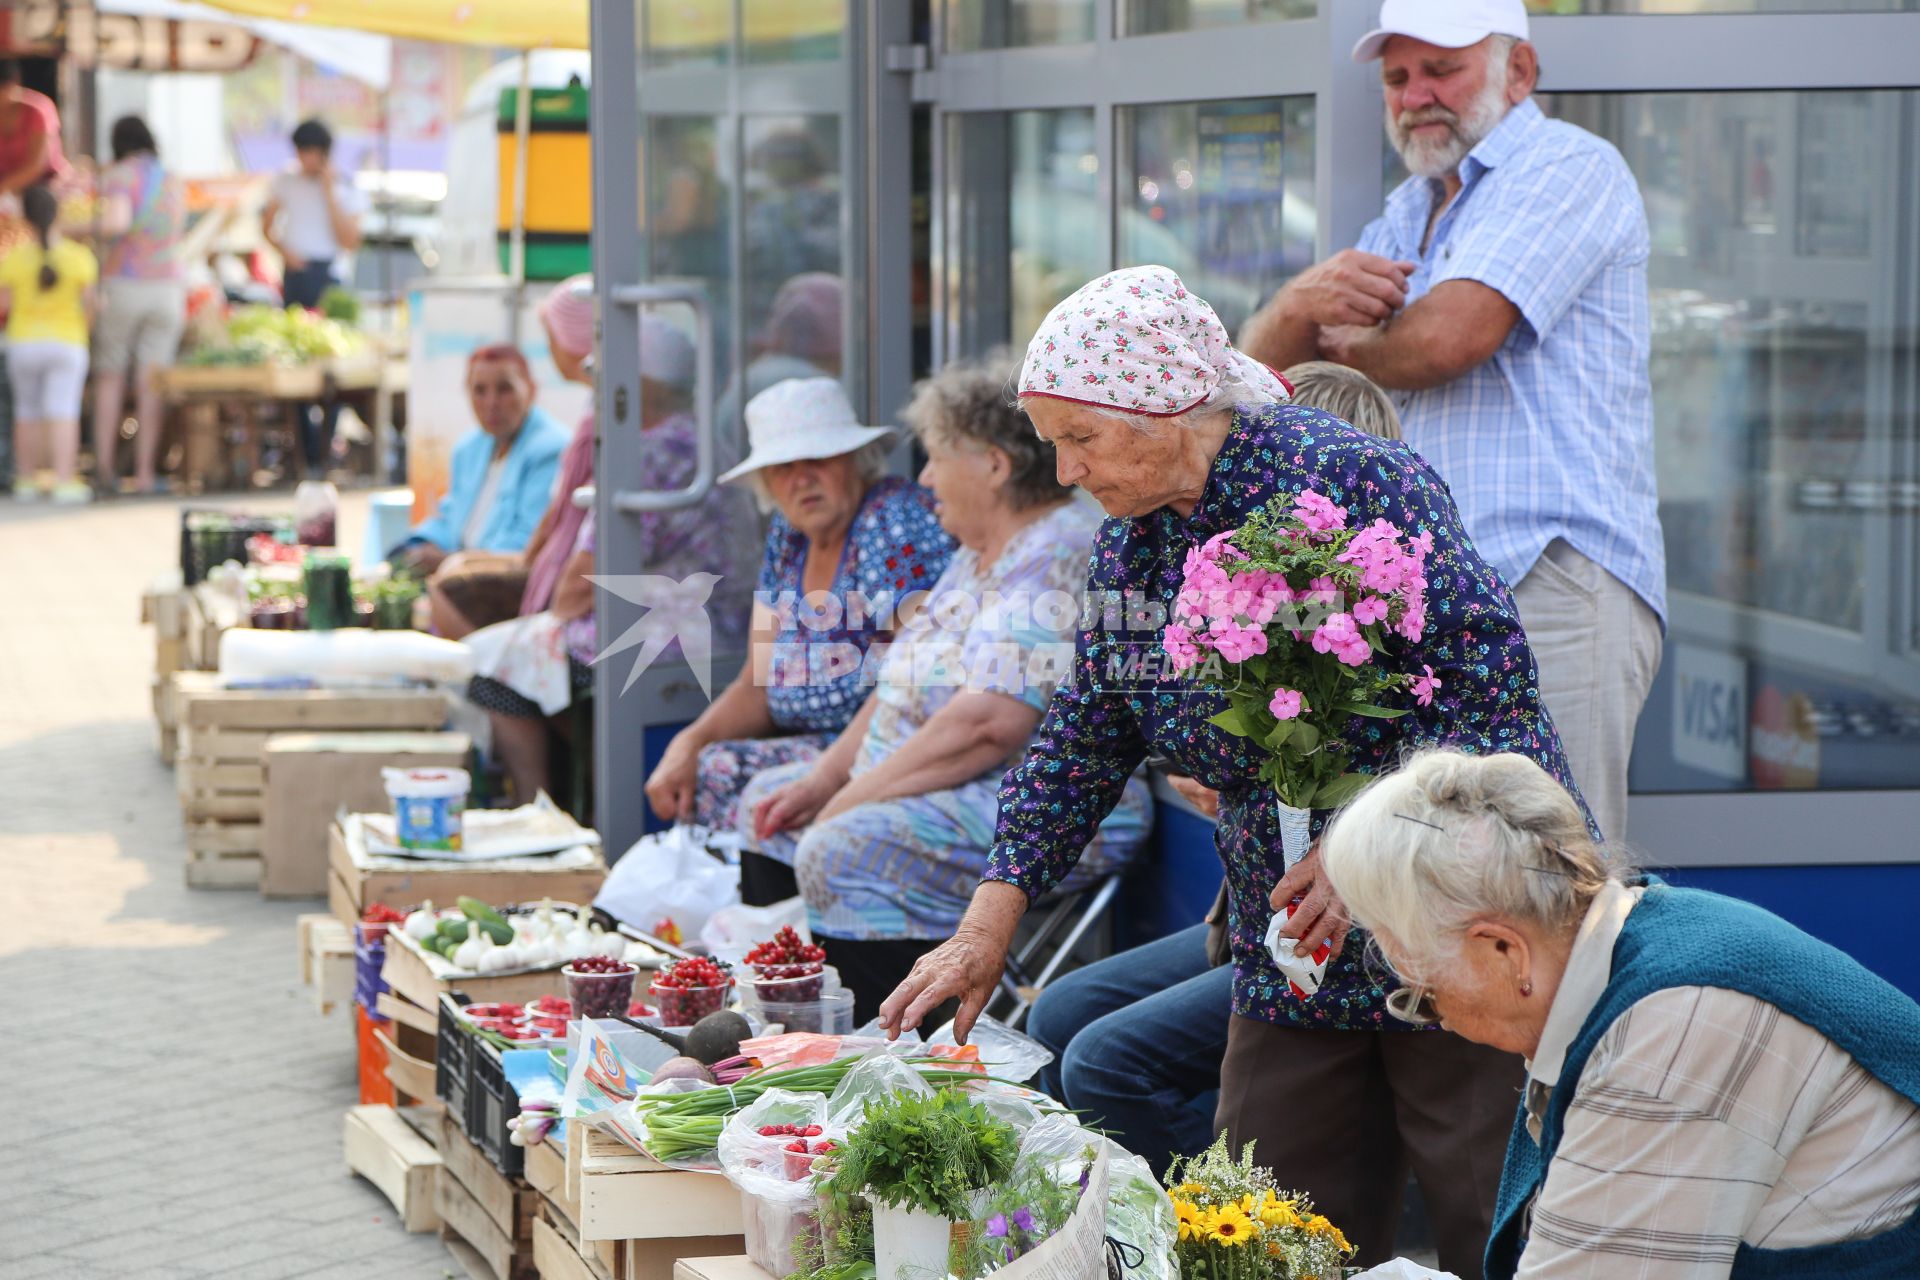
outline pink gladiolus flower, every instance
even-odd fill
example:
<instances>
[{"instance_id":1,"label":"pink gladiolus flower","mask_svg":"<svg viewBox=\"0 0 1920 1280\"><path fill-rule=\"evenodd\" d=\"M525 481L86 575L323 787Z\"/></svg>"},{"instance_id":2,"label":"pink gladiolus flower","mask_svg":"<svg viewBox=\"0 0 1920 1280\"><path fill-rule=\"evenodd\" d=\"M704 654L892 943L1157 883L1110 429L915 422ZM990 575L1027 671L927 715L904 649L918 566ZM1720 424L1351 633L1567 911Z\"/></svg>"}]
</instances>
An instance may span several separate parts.
<instances>
[{"instance_id":1,"label":"pink gladiolus flower","mask_svg":"<svg viewBox=\"0 0 1920 1280\"><path fill-rule=\"evenodd\" d=\"M1441 687L1441 681L1434 677L1432 667L1423 664L1424 675L1413 677L1410 687L1415 696L1416 703L1421 706L1431 705L1433 692Z\"/></svg>"},{"instance_id":2,"label":"pink gladiolus flower","mask_svg":"<svg viewBox=\"0 0 1920 1280\"><path fill-rule=\"evenodd\" d=\"M1274 693L1269 705L1269 710L1277 719L1284 721L1296 718L1306 706L1303 695L1299 691L1281 688Z\"/></svg>"},{"instance_id":3,"label":"pink gladiolus flower","mask_svg":"<svg viewBox=\"0 0 1920 1280\"><path fill-rule=\"evenodd\" d=\"M1347 509L1336 505L1327 497L1311 490L1303 490L1296 497L1292 514L1309 529L1318 532L1346 528Z\"/></svg>"},{"instance_id":4,"label":"pink gladiolus flower","mask_svg":"<svg viewBox=\"0 0 1920 1280\"><path fill-rule=\"evenodd\" d=\"M1258 627L1242 626L1230 620L1216 620L1211 629L1212 646L1229 661L1237 663L1266 652L1268 645L1264 630Z\"/></svg>"},{"instance_id":5,"label":"pink gladiolus flower","mask_svg":"<svg viewBox=\"0 0 1920 1280\"><path fill-rule=\"evenodd\" d=\"M1163 630L1162 647L1169 656L1173 669L1177 672L1183 672L1198 664L1200 656L1199 649L1193 641L1192 632L1186 626L1170 625Z\"/></svg>"},{"instance_id":6,"label":"pink gladiolus flower","mask_svg":"<svg viewBox=\"0 0 1920 1280\"><path fill-rule=\"evenodd\" d=\"M1377 596L1369 595L1361 599L1355 606L1352 612L1355 621L1361 625L1369 625L1382 620L1387 616L1389 607L1386 601Z\"/></svg>"},{"instance_id":7,"label":"pink gladiolus flower","mask_svg":"<svg viewBox=\"0 0 1920 1280\"><path fill-rule=\"evenodd\" d=\"M1312 645L1316 652L1333 654L1341 663L1351 666L1362 666L1369 658L1371 651L1366 639L1359 632L1350 613L1336 613L1316 630L1312 639Z\"/></svg>"}]
</instances>

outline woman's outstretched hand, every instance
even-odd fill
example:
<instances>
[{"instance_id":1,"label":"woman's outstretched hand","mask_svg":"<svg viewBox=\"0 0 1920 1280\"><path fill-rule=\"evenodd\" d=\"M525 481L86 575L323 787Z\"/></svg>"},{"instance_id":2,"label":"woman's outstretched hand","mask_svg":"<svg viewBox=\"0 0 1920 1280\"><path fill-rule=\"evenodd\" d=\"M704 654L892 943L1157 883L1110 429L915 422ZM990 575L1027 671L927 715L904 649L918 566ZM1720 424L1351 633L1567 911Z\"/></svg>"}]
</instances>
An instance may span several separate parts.
<instances>
[{"instance_id":1,"label":"woman's outstretched hand","mask_svg":"<svg viewBox=\"0 0 1920 1280\"><path fill-rule=\"evenodd\" d=\"M963 1044L998 985L1018 921L1027 907L1027 894L1016 886L987 880L980 885L953 937L916 961L910 974L881 1006L878 1020L890 1039L918 1027L929 1011L956 996L961 1003L953 1024L956 1041Z\"/></svg>"}]
</instances>

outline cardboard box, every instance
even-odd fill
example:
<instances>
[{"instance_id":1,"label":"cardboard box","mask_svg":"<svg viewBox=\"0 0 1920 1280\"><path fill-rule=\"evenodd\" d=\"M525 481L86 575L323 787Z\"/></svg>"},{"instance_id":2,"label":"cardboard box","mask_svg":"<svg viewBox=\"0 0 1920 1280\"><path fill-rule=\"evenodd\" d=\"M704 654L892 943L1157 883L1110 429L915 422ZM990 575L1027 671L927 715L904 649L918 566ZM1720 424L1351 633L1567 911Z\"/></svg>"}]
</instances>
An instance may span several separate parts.
<instances>
[{"instance_id":1,"label":"cardboard box","mask_svg":"<svg viewBox=\"0 0 1920 1280\"><path fill-rule=\"evenodd\" d=\"M386 767L465 767L472 743L464 733L351 732L274 734L265 744L265 809L260 890L265 897L319 897L328 894L328 830L338 811L375 811L388 806L381 770Z\"/></svg>"},{"instance_id":2,"label":"cardboard box","mask_svg":"<svg viewBox=\"0 0 1920 1280\"><path fill-rule=\"evenodd\" d=\"M368 906L377 901L404 911L428 900L442 907L452 906L460 895L469 895L495 906L550 898L557 903L590 904L607 876L606 862L596 847L587 855L511 859L489 862L452 863L368 856L338 820L329 829L329 867L332 879L326 889L333 912L345 922L357 922Z\"/></svg>"}]
</instances>

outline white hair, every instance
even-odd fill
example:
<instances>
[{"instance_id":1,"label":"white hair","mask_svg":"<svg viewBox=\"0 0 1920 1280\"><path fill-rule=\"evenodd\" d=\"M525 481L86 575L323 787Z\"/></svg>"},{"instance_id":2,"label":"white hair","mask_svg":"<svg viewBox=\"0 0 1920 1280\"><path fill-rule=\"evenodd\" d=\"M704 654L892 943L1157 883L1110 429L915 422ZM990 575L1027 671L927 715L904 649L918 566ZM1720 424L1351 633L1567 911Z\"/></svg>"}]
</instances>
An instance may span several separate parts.
<instances>
[{"instance_id":1,"label":"white hair","mask_svg":"<svg viewBox=\"0 0 1920 1280\"><path fill-rule=\"evenodd\" d=\"M1170 416L1143 414L1077 401L1073 402L1102 417L1120 421L1145 434L1156 434L1164 427L1170 425L1185 427L1193 420L1236 409L1256 409L1285 402L1269 388L1248 378L1237 362L1231 362L1216 386L1203 402L1181 414ZM1025 412L1031 399L1042 397L1019 397L1019 405Z\"/></svg>"},{"instance_id":2,"label":"white hair","mask_svg":"<svg viewBox=\"0 0 1920 1280\"><path fill-rule=\"evenodd\" d=\"M1572 931L1604 884L1624 872L1591 837L1585 816L1571 795L1534 760L1518 754L1472 755L1452 750L1425 750L1409 756L1399 768L1375 781L1337 815L1320 843L1323 868L1357 924L1392 939L1396 969L1411 983L1443 967L1457 955L1464 931L1475 921L1502 918L1551 932Z\"/></svg>"},{"instance_id":3,"label":"white hair","mask_svg":"<svg viewBox=\"0 0 1920 1280\"><path fill-rule=\"evenodd\" d=\"M893 437L882 437L866 444L850 453L853 461L862 484L869 486L887 473L890 455L894 446ZM766 514L773 512L777 507L762 468L749 473L744 479L760 512Z\"/></svg>"}]
</instances>

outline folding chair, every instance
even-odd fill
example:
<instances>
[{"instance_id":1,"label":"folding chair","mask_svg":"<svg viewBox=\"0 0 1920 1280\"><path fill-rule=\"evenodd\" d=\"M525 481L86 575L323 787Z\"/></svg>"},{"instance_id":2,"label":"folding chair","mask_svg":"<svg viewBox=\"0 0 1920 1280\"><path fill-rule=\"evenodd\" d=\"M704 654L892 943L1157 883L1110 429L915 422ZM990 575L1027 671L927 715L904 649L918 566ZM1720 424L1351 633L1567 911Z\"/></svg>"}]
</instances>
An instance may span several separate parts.
<instances>
[{"instance_id":1,"label":"folding chair","mask_svg":"<svg viewBox=\"0 0 1920 1280\"><path fill-rule=\"evenodd\" d=\"M1024 943L1018 943L1009 954L996 992L984 1010L1010 1027L1019 1028L1034 1000L1059 973L1088 934L1112 908L1122 884L1122 874L1116 873L1075 892L1053 894L1040 904L1048 913ZM1053 940L1064 930L1065 935L1055 947Z\"/></svg>"}]
</instances>

